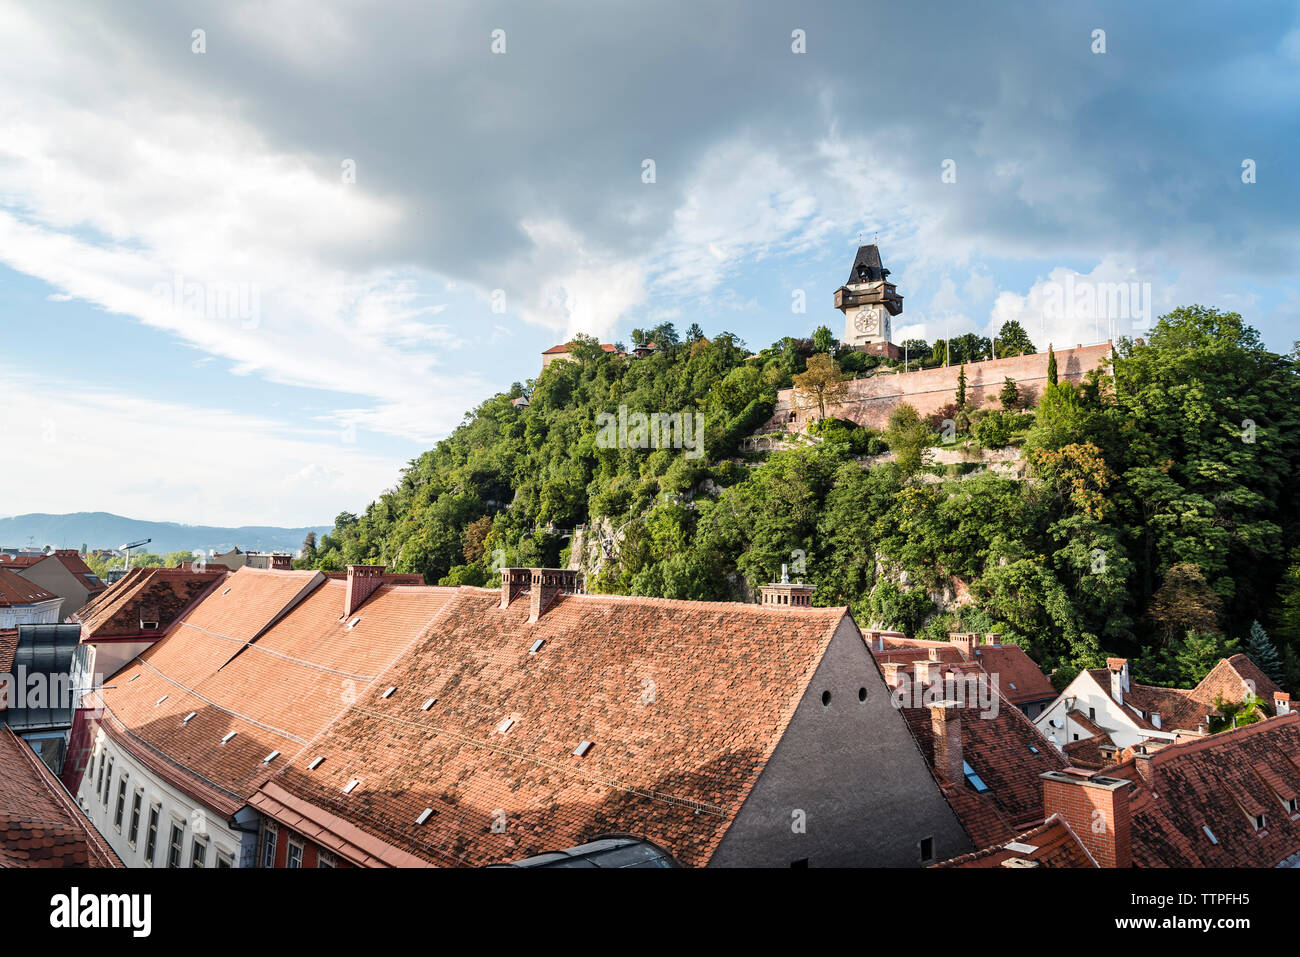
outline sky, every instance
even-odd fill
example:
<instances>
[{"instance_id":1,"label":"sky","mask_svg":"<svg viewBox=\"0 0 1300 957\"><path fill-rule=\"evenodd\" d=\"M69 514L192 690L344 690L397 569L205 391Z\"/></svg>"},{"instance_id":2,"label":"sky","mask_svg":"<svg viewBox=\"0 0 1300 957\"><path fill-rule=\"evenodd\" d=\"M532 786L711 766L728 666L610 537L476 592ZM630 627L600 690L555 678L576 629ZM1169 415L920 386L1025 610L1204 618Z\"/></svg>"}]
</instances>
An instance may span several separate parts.
<instances>
[{"instance_id":1,"label":"sky","mask_svg":"<svg viewBox=\"0 0 1300 957\"><path fill-rule=\"evenodd\" d=\"M541 351L581 331L615 342L663 321L734 333L754 349L844 321L831 304L861 242L876 242L904 301L894 340L992 332L1017 318L1040 348L1136 334L1174 306L1198 303L1241 312L1272 348L1287 353L1300 335L1300 9L1293 3L928 4L727 2L454 2L430 4L228 0L218 3L0 3L0 450L0 514L105 510L143 519L212 524L327 525L340 510L360 511L482 400L539 374ZM1089 309L1087 294L1131 290L1130 304Z\"/></svg>"}]
</instances>

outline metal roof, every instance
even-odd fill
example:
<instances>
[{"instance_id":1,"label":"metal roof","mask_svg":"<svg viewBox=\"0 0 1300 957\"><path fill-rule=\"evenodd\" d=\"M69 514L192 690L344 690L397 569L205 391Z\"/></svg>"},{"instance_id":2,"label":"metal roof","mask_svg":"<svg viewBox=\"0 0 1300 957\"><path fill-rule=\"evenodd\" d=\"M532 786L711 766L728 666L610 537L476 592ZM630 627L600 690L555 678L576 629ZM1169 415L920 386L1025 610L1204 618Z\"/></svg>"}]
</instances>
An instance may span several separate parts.
<instances>
[{"instance_id":1,"label":"metal roof","mask_svg":"<svg viewBox=\"0 0 1300 957\"><path fill-rule=\"evenodd\" d=\"M635 868L675 868L679 866L667 851L650 841L629 835L608 835L569 849L548 852L514 862L488 866L495 867L541 868L587 868L610 869Z\"/></svg>"}]
</instances>

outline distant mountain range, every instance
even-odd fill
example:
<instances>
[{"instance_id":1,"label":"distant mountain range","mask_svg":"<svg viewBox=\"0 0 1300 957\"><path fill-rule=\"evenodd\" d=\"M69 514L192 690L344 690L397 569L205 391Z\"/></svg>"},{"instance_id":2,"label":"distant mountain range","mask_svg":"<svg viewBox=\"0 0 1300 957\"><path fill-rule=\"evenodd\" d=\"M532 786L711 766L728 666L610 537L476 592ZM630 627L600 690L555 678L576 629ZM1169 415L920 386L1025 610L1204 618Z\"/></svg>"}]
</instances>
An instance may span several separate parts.
<instances>
[{"instance_id":1,"label":"distant mountain range","mask_svg":"<svg viewBox=\"0 0 1300 957\"><path fill-rule=\"evenodd\" d=\"M82 512L67 514L48 514L36 513L0 519L0 547L13 548L31 545L79 548L83 543L92 548L115 548L125 543L148 538L153 539L144 550L160 554L183 550L193 550L225 552L235 545L244 551L299 550L308 532L316 532L318 536L331 530L332 526L289 528L268 526L219 527L139 520L103 512Z\"/></svg>"}]
</instances>

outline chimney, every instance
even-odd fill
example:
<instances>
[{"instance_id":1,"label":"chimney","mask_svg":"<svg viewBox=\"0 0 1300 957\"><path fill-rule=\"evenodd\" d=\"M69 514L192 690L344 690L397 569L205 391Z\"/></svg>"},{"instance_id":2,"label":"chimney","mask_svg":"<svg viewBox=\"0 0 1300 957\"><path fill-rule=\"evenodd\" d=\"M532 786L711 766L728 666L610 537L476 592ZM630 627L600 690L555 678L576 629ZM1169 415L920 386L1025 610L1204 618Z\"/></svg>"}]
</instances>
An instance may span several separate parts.
<instances>
[{"instance_id":1,"label":"chimney","mask_svg":"<svg viewBox=\"0 0 1300 957\"><path fill-rule=\"evenodd\" d=\"M781 581L760 586L761 604L769 606L800 607L811 607L811 597L815 590L815 586L801 582L790 583L787 565L782 565Z\"/></svg>"},{"instance_id":2,"label":"chimney","mask_svg":"<svg viewBox=\"0 0 1300 957\"><path fill-rule=\"evenodd\" d=\"M979 643L979 635L975 633L950 633L948 636L949 642L960 651L964 659L970 659L974 653L974 649Z\"/></svg>"},{"instance_id":3,"label":"chimney","mask_svg":"<svg viewBox=\"0 0 1300 957\"><path fill-rule=\"evenodd\" d=\"M964 779L963 756L959 703L948 700L930 706L935 771L950 784L956 785Z\"/></svg>"},{"instance_id":4,"label":"chimney","mask_svg":"<svg viewBox=\"0 0 1300 957\"><path fill-rule=\"evenodd\" d=\"M867 632L868 643L872 652L878 654L884 652L883 633L877 630L872 630Z\"/></svg>"},{"instance_id":5,"label":"chimney","mask_svg":"<svg viewBox=\"0 0 1300 957\"><path fill-rule=\"evenodd\" d=\"M987 633L985 636L985 643L996 647L1001 645L1001 637L1000 633Z\"/></svg>"},{"instance_id":6,"label":"chimney","mask_svg":"<svg viewBox=\"0 0 1300 957\"><path fill-rule=\"evenodd\" d=\"M913 662L914 671L918 684L923 685L928 685L939 677L942 666L941 662L927 659Z\"/></svg>"},{"instance_id":7,"label":"chimney","mask_svg":"<svg viewBox=\"0 0 1300 957\"><path fill-rule=\"evenodd\" d=\"M1112 696L1118 704L1123 705L1123 693L1129 690L1129 679L1128 660L1124 658L1107 658L1106 663L1110 673L1110 690Z\"/></svg>"},{"instance_id":8,"label":"chimney","mask_svg":"<svg viewBox=\"0 0 1300 957\"><path fill-rule=\"evenodd\" d=\"M499 607L503 609L508 607L521 593L527 591L530 579L530 570L525 568L502 568L501 573L501 599Z\"/></svg>"},{"instance_id":9,"label":"chimney","mask_svg":"<svg viewBox=\"0 0 1300 957\"><path fill-rule=\"evenodd\" d=\"M347 565L345 612L342 617L346 618L352 615L383 583L383 576L387 566L381 565Z\"/></svg>"},{"instance_id":10,"label":"chimney","mask_svg":"<svg viewBox=\"0 0 1300 957\"><path fill-rule=\"evenodd\" d=\"M929 647L927 656L929 661L941 661L940 649L936 647Z\"/></svg>"},{"instance_id":11,"label":"chimney","mask_svg":"<svg viewBox=\"0 0 1300 957\"><path fill-rule=\"evenodd\" d=\"M565 593L574 594L582 592L579 572L571 569L529 569L529 623L536 623L558 595Z\"/></svg>"},{"instance_id":12,"label":"chimney","mask_svg":"<svg viewBox=\"0 0 1300 957\"><path fill-rule=\"evenodd\" d=\"M890 661L882 663L882 670L886 684L892 689L897 688L901 682L905 672L906 666L903 662Z\"/></svg>"},{"instance_id":13,"label":"chimney","mask_svg":"<svg viewBox=\"0 0 1300 957\"><path fill-rule=\"evenodd\" d=\"M274 570L291 570L291 557L286 555L272 555L270 568Z\"/></svg>"},{"instance_id":14,"label":"chimney","mask_svg":"<svg viewBox=\"0 0 1300 957\"><path fill-rule=\"evenodd\" d=\"M1276 716L1282 716L1291 713L1291 708L1290 695L1286 692L1279 691L1274 693L1273 700L1274 712Z\"/></svg>"},{"instance_id":15,"label":"chimney","mask_svg":"<svg viewBox=\"0 0 1300 957\"><path fill-rule=\"evenodd\" d=\"M1129 802L1130 781L1074 770L1046 772L1040 776L1044 783L1044 817L1059 813L1101 868L1131 867L1131 814Z\"/></svg>"}]
</instances>

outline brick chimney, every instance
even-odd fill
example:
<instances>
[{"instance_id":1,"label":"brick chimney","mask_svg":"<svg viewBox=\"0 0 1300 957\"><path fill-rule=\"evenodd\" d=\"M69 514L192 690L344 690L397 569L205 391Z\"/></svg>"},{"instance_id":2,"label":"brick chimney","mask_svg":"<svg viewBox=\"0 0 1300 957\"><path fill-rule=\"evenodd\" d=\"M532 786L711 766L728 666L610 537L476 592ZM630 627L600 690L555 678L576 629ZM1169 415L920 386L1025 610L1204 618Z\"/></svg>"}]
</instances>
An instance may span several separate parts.
<instances>
[{"instance_id":1,"label":"brick chimney","mask_svg":"<svg viewBox=\"0 0 1300 957\"><path fill-rule=\"evenodd\" d=\"M902 678L905 673L906 665L901 662L892 661L881 663L882 670L886 684L892 689L897 688L901 682Z\"/></svg>"},{"instance_id":2,"label":"brick chimney","mask_svg":"<svg viewBox=\"0 0 1300 957\"><path fill-rule=\"evenodd\" d=\"M984 637L985 639L985 643L990 645L997 646L1001 645L1001 633L988 633Z\"/></svg>"},{"instance_id":3,"label":"brick chimney","mask_svg":"<svg viewBox=\"0 0 1300 957\"><path fill-rule=\"evenodd\" d=\"M964 777L960 706L956 701L948 700L930 705L930 710L935 771L950 784L959 784Z\"/></svg>"},{"instance_id":4,"label":"brick chimney","mask_svg":"<svg viewBox=\"0 0 1300 957\"><path fill-rule=\"evenodd\" d=\"M980 637L978 633L949 633L948 638L949 642L959 650L964 659L968 660L973 656L975 647L979 645Z\"/></svg>"},{"instance_id":5,"label":"brick chimney","mask_svg":"<svg viewBox=\"0 0 1300 957\"><path fill-rule=\"evenodd\" d=\"M1106 663L1110 673L1110 690L1112 696L1118 704L1122 705L1124 693L1130 690L1128 659L1124 658L1107 658Z\"/></svg>"},{"instance_id":6,"label":"brick chimney","mask_svg":"<svg viewBox=\"0 0 1300 957\"><path fill-rule=\"evenodd\" d=\"M501 599L499 607L503 609L508 607L520 594L527 591L530 580L530 570L526 568L502 568L501 573Z\"/></svg>"},{"instance_id":7,"label":"brick chimney","mask_svg":"<svg viewBox=\"0 0 1300 957\"><path fill-rule=\"evenodd\" d=\"M941 672L942 664L943 663L927 659L913 662L914 673L916 677L917 682L922 685L927 685L938 678Z\"/></svg>"},{"instance_id":8,"label":"brick chimney","mask_svg":"<svg viewBox=\"0 0 1300 957\"><path fill-rule=\"evenodd\" d=\"M344 618L352 615L383 583L383 576L387 566L380 565L348 565L347 570Z\"/></svg>"},{"instance_id":9,"label":"brick chimney","mask_svg":"<svg viewBox=\"0 0 1300 957\"><path fill-rule=\"evenodd\" d=\"M801 582L789 582L788 566L782 565L780 581L760 586L761 604L772 606L801 607L811 607L811 597L815 590L815 586Z\"/></svg>"},{"instance_id":10,"label":"brick chimney","mask_svg":"<svg viewBox=\"0 0 1300 957\"><path fill-rule=\"evenodd\" d=\"M1071 769L1063 771L1050 771L1039 776L1044 781L1044 816L1060 814L1079 840L1102 868L1130 867L1132 862L1131 845L1130 781Z\"/></svg>"},{"instance_id":11,"label":"brick chimney","mask_svg":"<svg viewBox=\"0 0 1300 957\"><path fill-rule=\"evenodd\" d=\"M291 570L291 557L286 555L272 555L270 568L274 570Z\"/></svg>"},{"instance_id":12,"label":"brick chimney","mask_svg":"<svg viewBox=\"0 0 1300 957\"><path fill-rule=\"evenodd\" d=\"M569 569L529 569L529 623L536 623L545 612L557 596L563 593L576 594L582 593L581 575L578 571Z\"/></svg>"},{"instance_id":13,"label":"brick chimney","mask_svg":"<svg viewBox=\"0 0 1300 957\"><path fill-rule=\"evenodd\" d=\"M1291 706L1290 695L1286 692L1279 691L1274 693L1273 700L1273 704L1275 716L1282 716L1291 713Z\"/></svg>"}]
</instances>

